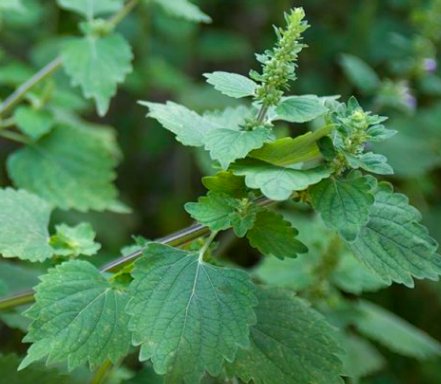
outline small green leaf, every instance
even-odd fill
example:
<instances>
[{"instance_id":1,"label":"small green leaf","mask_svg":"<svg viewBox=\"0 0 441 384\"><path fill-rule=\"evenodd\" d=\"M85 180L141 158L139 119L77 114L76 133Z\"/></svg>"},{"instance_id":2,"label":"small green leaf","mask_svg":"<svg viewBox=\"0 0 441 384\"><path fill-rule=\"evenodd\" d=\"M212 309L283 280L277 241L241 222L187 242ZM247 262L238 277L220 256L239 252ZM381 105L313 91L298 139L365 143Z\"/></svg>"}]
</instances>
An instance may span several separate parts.
<instances>
[{"instance_id":1,"label":"small green leaf","mask_svg":"<svg viewBox=\"0 0 441 384\"><path fill-rule=\"evenodd\" d=\"M154 0L157 4L161 6L166 12L173 16L195 22L211 23L211 18L200 10L196 5L187 0Z\"/></svg>"},{"instance_id":2,"label":"small green leaf","mask_svg":"<svg viewBox=\"0 0 441 384\"><path fill-rule=\"evenodd\" d=\"M209 150L211 158L219 161L223 169L228 169L229 165L236 160L239 159L245 158L251 150L259 148L270 138L270 132L265 128L261 128L251 131L240 131L229 129L221 129L213 129L204 136L205 149Z\"/></svg>"},{"instance_id":3,"label":"small green leaf","mask_svg":"<svg viewBox=\"0 0 441 384\"><path fill-rule=\"evenodd\" d=\"M202 180L203 185L209 190L215 192L223 192L229 195L237 198L246 197L248 193L247 192L247 188L243 177L237 176L230 172L220 171L216 175L203 177Z\"/></svg>"},{"instance_id":4,"label":"small green leaf","mask_svg":"<svg viewBox=\"0 0 441 384\"><path fill-rule=\"evenodd\" d=\"M80 127L74 127L62 125L57 127L48 135L9 156L7 164L8 172L14 183L19 187L30 191L44 198L50 203L63 209L75 208L81 211L86 211L90 209L101 210L112 208L116 204L117 191L113 184L115 173L113 169L117 163L114 152L117 149L106 135L107 131L101 131Z\"/></svg>"},{"instance_id":5,"label":"small green leaf","mask_svg":"<svg viewBox=\"0 0 441 384\"><path fill-rule=\"evenodd\" d=\"M380 277L389 286L393 281L404 284L409 287L414 287L413 277L420 279L425 278L436 280L441 273L441 256L436 254L438 246L435 240L430 237L426 228L419 223L421 216L418 210L408 204L408 199L402 194L393 193L393 187L387 183L380 183L375 193L375 202L370 211L370 221L362 228L356 241L348 245L357 258Z\"/></svg>"},{"instance_id":6,"label":"small green leaf","mask_svg":"<svg viewBox=\"0 0 441 384\"><path fill-rule=\"evenodd\" d=\"M274 165L282 166L286 166L295 164L310 160L318 157L320 153L317 143L320 139L327 136L333 130L333 125L327 125L313 132L309 132L295 138L288 137L277 140L273 142L264 144L262 148L252 151L249 156L256 159L261 160Z\"/></svg>"},{"instance_id":7,"label":"small green leaf","mask_svg":"<svg viewBox=\"0 0 441 384\"><path fill-rule=\"evenodd\" d=\"M214 377L222 372L224 359L232 361L239 346L249 347L249 327L256 322L253 308L256 304L253 285L247 273L239 270L216 267L200 260L197 253L184 251L160 244L150 243L144 252L145 256L137 261L132 274L134 278L130 290L133 297L129 303L127 309L131 316L130 324L134 345L141 345L140 360L152 359L155 370L158 374L166 374L165 383L176 384L184 381L188 384L199 383L206 370Z\"/></svg>"},{"instance_id":8,"label":"small green leaf","mask_svg":"<svg viewBox=\"0 0 441 384\"><path fill-rule=\"evenodd\" d=\"M93 370L109 359L115 364L129 352L130 342L130 334L128 330L128 316L124 310L129 298L127 294L113 287L111 283L90 263L78 260L73 260L62 264L53 269L41 278L42 282L36 287L36 303L24 314L33 320L28 334L23 341L34 342L18 369L23 369L35 361L46 358L46 364L61 362L67 360L69 371L87 362Z\"/></svg>"},{"instance_id":9,"label":"small green leaf","mask_svg":"<svg viewBox=\"0 0 441 384\"><path fill-rule=\"evenodd\" d=\"M235 362L227 364L227 371L229 375L238 377L246 383L265 384L283 383L296 384L343 384L343 380L340 376L343 369L342 364L337 355L340 351L336 339L336 332L319 313L309 307L306 301L297 298L293 292L277 289L269 289L259 288L256 293L260 304L256 307L257 323L251 330L251 344L249 348L239 350Z\"/></svg>"},{"instance_id":10,"label":"small green leaf","mask_svg":"<svg viewBox=\"0 0 441 384\"><path fill-rule=\"evenodd\" d=\"M147 116L155 119L166 129L172 132L176 135L176 139L185 145L198 147L204 145L204 138L210 131L221 127L216 124L181 105L172 102L168 102L165 104L146 102L140 102L140 104L149 108L149 112Z\"/></svg>"},{"instance_id":11,"label":"small green leaf","mask_svg":"<svg viewBox=\"0 0 441 384\"><path fill-rule=\"evenodd\" d=\"M281 120L296 123L304 123L313 120L327 112L328 110L323 104L317 96L291 96L283 99L282 103L276 108L276 116L271 120Z\"/></svg>"},{"instance_id":12,"label":"small green leaf","mask_svg":"<svg viewBox=\"0 0 441 384\"><path fill-rule=\"evenodd\" d=\"M300 253L304 253L308 252L308 248L296 238L298 232L288 221L284 220L282 216L268 210L264 210L257 213L253 228L249 230L247 236L252 246L257 249L265 255L270 256L274 256L280 259L289 258L295 258Z\"/></svg>"},{"instance_id":13,"label":"small green leaf","mask_svg":"<svg viewBox=\"0 0 441 384\"><path fill-rule=\"evenodd\" d=\"M94 241L96 235L92 227L89 223L81 223L74 227L71 227L65 224L58 225L55 227L56 233L51 239L51 244L56 255L63 256L72 256L77 257L81 255L87 256L91 256L97 253L102 246Z\"/></svg>"},{"instance_id":14,"label":"small green leaf","mask_svg":"<svg viewBox=\"0 0 441 384\"><path fill-rule=\"evenodd\" d=\"M219 71L219 72L208 73L204 74L209 84L213 85L215 89L226 95L230 97L237 98L241 98L254 95L257 85L254 81L245 76L233 73Z\"/></svg>"},{"instance_id":15,"label":"small green leaf","mask_svg":"<svg viewBox=\"0 0 441 384\"><path fill-rule=\"evenodd\" d=\"M68 10L73 11L85 17L90 20L96 16L103 15L115 12L121 8L123 4L123 0L77 0L73 1L69 0L57 0L58 5L62 8Z\"/></svg>"},{"instance_id":16,"label":"small green leaf","mask_svg":"<svg viewBox=\"0 0 441 384\"><path fill-rule=\"evenodd\" d=\"M55 122L54 118L50 112L44 111L38 111L31 108L31 107L24 106L17 109L14 114L14 117L18 128L24 133L30 137L35 140L39 139L42 136L50 132L53 127Z\"/></svg>"},{"instance_id":17,"label":"small green leaf","mask_svg":"<svg viewBox=\"0 0 441 384\"><path fill-rule=\"evenodd\" d=\"M372 94L380 85L380 79L375 71L365 62L359 58L352 55L346 54L342 56L340 63L346 75L351 82L359 89L363 92L367 94Z\"/></svg>"},{"instance_id":18,"label":"small green leaf","mask_svg":"<svg viewBox=\"0 0 441 384\"><path fill-rule=\"evenodd\" d=\"M5 189L0 189L0 252L2 256L7 258L16 257L34 262L39 261L41 262L53 256L53 251L49 243L48 225L52 209L45 201L36 196L24 191L18 191L9 188Z\"/></svg>"},{"instance_id":19,"label":"small green leaf","mask_svg":"<svg viewBox=\"0 0 441 384\"><path fill-rule=\"evenodd\" d=\"M387 159L384 155L376 154L369 152L355 156L350 154L345 153L345 156L350 166L355 169L361 168L369 172L382 175L390 175L394 173L393 168L387 163Z\"/></svg>"},{"instance_id":20,"label":"small green leaf","mask_svg":"<svg viewBox=\"0 0 441 384\"><path fill-rule=\"evenodd\" d=\"M80 85L85 97L94 99L100 116L104 116L108 111L110 100L116 93L118 83L123 82L127 74L132 71L132 67L131 63L133 56L130 45L120 34L114 34L100 38L88 37L69 39L62 48L61 56L66 73L70 76L73 86Z\"/></svg>"},{"instance_id":21,"label":"small green leaf","mask_svg":"<svg viewBox=\"0 0 441 384\"><path fill-rule=\"evenodd\" d=\"M371 187L366 178L360 176L344 179L338 179L333 177L324 180L310 189L313 206L320 213L324 221L328 226L337 230L345 240L350 242L356 239L362 226L368 222L369 218L369 210L374 202L374 196L370 193Z\"/></svg>"},{"instance_id":22,"label":"small green leaf","mask_svg":"<svg viewBox=\"0 0 441 384\"><path fill-rule=\"evenodd\" d=\"M422 331L390 312L372 303L365 301L361 301L357 307L359 311L359 315L355 317L356 320L355 325L360 332L396 352L405 356L422 359L441 356L441 344Z\"/></svg>"},{"instance_id":23,"label":"small green leaf","mask_svg":"<svg viewBox=\"0 0 441 384\"><path fill-rule=\"evenodd\" d=\"M377 125L370 127L366 132L368 135L368 141L371 142L381 142L386 140L394 136L398 133L398 131L390 129L385 128L383 125Z\"/></svg>"},{"instance_id":24,"label":"small green leaf","mask_svg":"<svg viewBox=\"0 0 441 384\"><path fill-rule=\"evenodd\" d=\"M250 188L256 189L260 189L264 195L270 199L277 201L281 201L289 199L294 191L301 191L306 189L311 185L315 184L330 176L332 172L330 169L321 167L305 170L294 169L286 167L279 167L262 162L254 161L245 161L234 165L233 169L233 173L240 176L245 176L246 185Z\"/></svg>"}]
</instances>

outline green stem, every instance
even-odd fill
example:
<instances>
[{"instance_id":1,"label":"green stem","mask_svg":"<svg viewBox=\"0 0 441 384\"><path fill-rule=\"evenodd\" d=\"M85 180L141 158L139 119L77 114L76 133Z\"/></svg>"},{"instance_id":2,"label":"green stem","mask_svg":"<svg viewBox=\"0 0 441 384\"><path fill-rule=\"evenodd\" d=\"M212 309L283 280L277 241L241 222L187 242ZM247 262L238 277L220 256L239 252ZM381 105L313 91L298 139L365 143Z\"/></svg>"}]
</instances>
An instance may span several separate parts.
<instances>
[{"instance_id":1,"label":"green stem","mask_svg":"<svg viewBox=\"0 0 441 384\"><path fill-rule=\"evenodd\" d=\"M0 131L0 136L10 140L18 142L23 144L27 144L29 141L27 137L21 134L15 132L9 131Z\"/></svg>"},{"instance_id":2,"label":"green stem","mask_svg":"<svg viewBox=\"0 0 441 384\"><path fill-rule=\"evenodd\" d=\"M114 27L116 27L139 3L139 0L131 0L126 3L124 7L117 12L114 16L109 19L109 24L110 24Z\"/></svg>"},{"instance_id":3,"label":"green stem","mask_svg":"<svg viewBox=\"0 0 441 384\"><path fill-rule=\"evenodd\" d=\"M6 128L9 128L15 126L16 123L14 118L10 118L5 120L1 122L0 123L0 130L2 130Z\"/></svg>"},{"instance_id":4,"label":"green stem","mask_svg":"<svg viewBox=\"0 0 441 384\"><path fill-rule=\"evenodd\" d=\"M212 232L201 248L199 252L199 263L202 263L204 258L204 256L208 249L210 245L213 241L216 236L217 236L218 232L217 231L213 231L215 232Z\"/></svg>"},{"instance_id":5,"label":"green stem","mask_svg":"<svg viewBox=\"0 0 441 384\"><path fill-rule=\"evenodd\" d=\"M95 372L89 384L102 384L106 381L109 376L110 371L112 368L112 364L110 360L106 360L106 362L99 367Z\"/></svg>"}]
</instances>

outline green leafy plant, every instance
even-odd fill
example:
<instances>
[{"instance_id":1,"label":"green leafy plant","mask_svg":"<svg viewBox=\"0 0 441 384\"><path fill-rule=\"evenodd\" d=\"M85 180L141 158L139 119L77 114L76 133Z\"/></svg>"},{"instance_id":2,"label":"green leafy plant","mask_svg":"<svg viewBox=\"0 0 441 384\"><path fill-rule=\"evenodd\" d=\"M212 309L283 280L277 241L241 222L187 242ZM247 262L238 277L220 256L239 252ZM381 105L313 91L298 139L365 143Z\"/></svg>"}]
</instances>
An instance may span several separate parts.
<instances>
[{"instance_id":1,"label":"green leafy plant","mask_svg":"<svg viewBox=\"0 0 441 384\"><path fill-rule=\"evenodd\" d=\"M91 383L124 382L116 373L123 371L124 360L136 354L142 368L132 380L172 383L331 384L357 380L382 368L385 359L369 339L396 353L419 359L441 356L441 343L387 310L358 296L398 283L413 288L415 279L437 280L441 272L441 259L436 242L421 223L421 213L383 177L394 173L385 156L372 149L371 144L395 139L396 130L386 128L387 118L365 110L354 96L343 102L339 96L290 95L291 82L296 80L297 59L305 47L302 36L309 27L302 8L295 8L285 15L285 26L277 28L275 47L256 56L262 71L251 70L249 76L221 71L205 74L208 83L225 96L235 99L249 99L235 107L201 113L172 101L164 103L141 101L149 116L176 136L176 140L205 154L212 174L201 179L208 192L196 202L185 203L185 210L196 222L193 226L155 241L140 238L119 257L98 268L93 257L101 250L91 223L49 225L54 210L111 211L122 214L131 209L119 200L114 180L121 154L112 129L84 121L75 110L72 93L68 108L59 105L59 93L78 86L86 99L93 99L99 116L107 114L111 99L132 68L133 53L128 40L114 30L135 7L139 1L102 0L73 2L58 0L59 8L78 13L81 36L63 40L57 57L7 98L0 107L0 135L21 145L7 157L7 171L15 188L0 188L0 252L3 257L41 264L46 271L28 270L31 291L0 299L0 319L11 327L27 330L23 342L31 344L22 362L14 355L0 355L0 363L10 379L25 382L41 377L48 381L77 382L76 372L89 366ZM222 234L246 241L262 255L262 261L250 268L222 257ZM363 92L372 92L381 85L376 73L358 58L346 55L341 63ZM210 18L191 2L157 0L145 3L163 8L166 13L195 22L210 22ZM68 82L60 85L46 80L63 67ZM42 368L41 362L57 367L66 366L70 375ZM0 292L7 293L10 280L0 273ZM15 276L18 264L4 264L5 275ZM296 129L311 121L316 129L300 134ZM6 7L21 7L19 0ZM20 307L31 304L23 313Z\"/></svg>"}]
</instances>

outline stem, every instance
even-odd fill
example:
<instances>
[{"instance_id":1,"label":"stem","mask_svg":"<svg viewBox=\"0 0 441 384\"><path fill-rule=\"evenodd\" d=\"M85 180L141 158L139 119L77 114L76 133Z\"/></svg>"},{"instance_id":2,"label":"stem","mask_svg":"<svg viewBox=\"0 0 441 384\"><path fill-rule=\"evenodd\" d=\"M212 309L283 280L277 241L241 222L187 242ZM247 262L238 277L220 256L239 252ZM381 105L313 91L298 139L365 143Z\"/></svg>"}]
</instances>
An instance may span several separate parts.
<instances>
[{"instance_id":1,"label":"stem","mask_svg":"<svg viewBox=\"0 0 441 384\"><path fill-rule=\"evenodd\" d=\"M210 232L209 228L199 224L195 224L191 226L162 238L157 239L155 242L175 247L183 246L201 237L208 235ZM0 298L0 311L4 310L8 310L21 305L33 303L34 299L34 290L29 290L12 296ZM120 257L100 268L101 272L115 272L120 269L129 264L142 255L144 249L140 249L128 255ZM254 203L263 207L273 205L274 202L264 197L254 200Z\"/></svg>"},{"instance_id":2,"label":"stem","mask_svg":"<svg viewBox=\"0 0 441 384\"><path fill-rule=\"evenodd\" d=\"M102 384L105 382L109 375L110 371L112 367L112 364L110 360L106 360L95 372L89 384Z\"/></svg>"},{"instance_id":3,"label":"stem","mask_svg":"<svg viewBox=\"0 0 441 384\"><path fill-rule=\"evenodd\" d=\"M201 248L199 252L199 263L202 263L203 261L204 256L210 245L219 232L216 231L214 232L211 233L211 234L204 244Z\"/></svg>"},{"instance_id":4,"label":"stem","mask_svg":"<svg viewBox=\"0 0 441 384\"><path fill-rule=\"evenodd\" d=\"M10 118L5 120L1 122L0 123L0 130L2 130L6 128L9 128L15 126L15 120L14 118Z\"/></svg>"},{"instance_id":5,"label":"stem","mask_svg":"<svg viewBox=\"0 0 441 384\"><path fill-rule=\"evenodd\" d=\"M9 131L0 131L0 136L10 140L25 144L27 144L29 141L26 136L25 136L21 134Z\"/></svg>"},{"instance_id":6,"label":"stem","mask_svg":"<svg viewBox=\"0 0 441 384\"><path fill-rule=\"evenodd\" d=\"M51 75L57 70L61 67L62 63L61 57L57 57L38 72L27 81L14 91L3 103L0 107L0 116L2 116L9 112L14 106L22 100L28 91L45 79Z\"/></svg>"},{"instance_id":7,"label":"stem","mask_svg":"<svg viewBox=\"0 0 441 384\"><path fill-rule=\"evenodd\" d=\"M139 3L139 0L131 0L126 3L124 7L117 12L114 16L109 19L109 24L110 24L114 27L116 27Z\"/></svg>"}]
</instances>

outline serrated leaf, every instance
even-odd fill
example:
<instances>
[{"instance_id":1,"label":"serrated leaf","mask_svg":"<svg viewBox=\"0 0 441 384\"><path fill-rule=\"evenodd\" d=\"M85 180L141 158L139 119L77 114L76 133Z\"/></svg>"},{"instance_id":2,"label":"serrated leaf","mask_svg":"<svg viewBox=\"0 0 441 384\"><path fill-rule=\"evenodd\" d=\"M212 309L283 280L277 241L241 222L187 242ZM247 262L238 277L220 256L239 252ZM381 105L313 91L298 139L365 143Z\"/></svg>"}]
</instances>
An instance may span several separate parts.
<instances>
[{"instance_id":1,"label":"serrated leaf","mask_svg":"<svg viewBox=\"0 0 441 384\"><path fill-rule=\"evenodd\" d=\"M209 84L213 85L215 89L224 94L230 97L237 98L241 98L249 96L253 96L257 87L257 83L245 76L239 74L217 71L219 72L208 73L204 74Z\"/></svg>"},{"instance_id":2,"label":"serrated leaf","mask_svg":"<svg viewBox=\"0 0 441 384\"><path fill-rule=\"evenodd\" d=\"M367 301L361 301L357 307L360 313L355 318L356 320L355 325L360 332L396 352L405 356L422 359L441 356L441 344L419 329L387 310Z\"/></svg>"},{"instance_id":3,"label":"serrated leaf","mask_svg":"<svg viewBox=\"0 0 441 384\"><path fill-rule=\"evenodd\" d=\"M54 118L50 112L46 111L38 111L26 106L17 108L14 114L14 118L16 122L18 128L24 133L33 139L36 140L51 131L55 123Z\"/></svg>"},{"instance_id":4,"label":"serrated leaf","mask_svg":"<svg viewBox=\"0 0 441 384\"><path fill-rule=\"evenodd\" d=\"M53 251L49 243L48 225L52 209L45 201L36 196L25 191L18 191L9 188L5 189L0 189L0 252L2 256L7 258L16 257L34 262L40 261L41 262L53 256Z\"/></svg>"},{"instance_id":5,"label":"serrated leaf","mask_svg":"<svg viewBox=\"0 0 441 384\"><path fill-rule=\"evenodd\" d=\"M250 188L256 189L260 189L264 195L270 199L277 201L288 200L294 191L301 191L331 175L331 170L323 167L319 167L307 170L302 170L285 167L279 167L259 161L248 161L246 162L240 162L234 165L233 169L233 173L240 176L245 176L246 185Z\"/></svg>"},{"instance_id":6,"label":"serrated leaf","mask_svg":"<svg viewBox=\"0 0 441 384\"><path fill-rule=\"evenodd\" d=\"M342 56L340 63L346 75L351 82L358 88L363 92L370 94L376 90L380 85L380 79L375 71L365 62L359 58L352 55L346 54Z\"/></svg>"},{"instance_id":7,"label":"serrated leaf","mask_svg":"<svg viewBox=\"0 0 441 384\"><path fill-rule=\"evenodd\" d=\"M383 125L377 125L370 127L366 132L368 135L368 141L371 142L381 142L386 140L394 136L398 133L398 131L390 129L385 128Z\"/></svg>"},{"instance_id":8,"label":"serrated leaf","mask_svg":"<svg viewBox=\"0 0 441 384\"><path fill-rule=\"evenodd\" d=\"M369 172L382 175L390 175L394 173L393 169L387 162L387 158L382 155L369 152L355 156L347 153L346 152L345 156L350 166L355 169L361 168Z\"/></svg>"},{"instance_id":9,"label":"serrated leaf","mask_svg":"<svg viewBox=\"0 0 441 384\"><path fill-rule=\"evenodd\" d=\"M72 382L69 376L60 373L54 369L49 369L41 365L41 364L30 367L24 371L17 372L17 369L20 363L20 359L17 355L0 355L0 368L1 382L9 384L68 384Z\"/></svg>"},{"instance_id":10,"label":"serrated leaf","mask_svg":"<svg viewBox=\"0 0 441 384\"><path fill-rule=\"evenodd\" d=\"M345 372L350 378L358 379L373 374L380 370L385 366L386 362L384 358L372 344L354 334L345 334L340 337L342 347L346 352L340 355L345 368Z\"/></svg>"},{"instance_id":11,"label":"serrated leaf","mask_svg":"<svg viewBox=\"0 0 441 384\"><path fill-rule=\"evenodd\" d=\"M158 4L168 13L173 16L195 22L211 23L211 18L200 10L196 5L187 0L153 0Z\"/></svg>"},{"instance_id":12,"label":"serrated leaf","mask_svg":"<svg viewBox=\"0 0 441 384\"><path fill-rule=\"evenodd\" d=\"M214 129L207 133L203 140L205 144L205 149L210 151L211 159L219 161L223 169L228 169L229 165L236 160L239 159L245 158L251 150L259 148L270 138L270 132L265 128L260 128L250 131L240 131L222 128L220 129Z\"/></svg>"},{"instance_id":13,"label":"serrated leaf","mask_svg":"<svg viewBox=\"0 0 441 384\"><path fill-rule=\"evenodd\" d=\"M97 38L91 37L75 38L68 40L62 48L61 55L65 71L69 75L74 86L80 85L85 97L94 99L100 116L104 116L108 111L110 100L116 93L118 83L123 82L127 74L132 71L132 63L133 56L131 48L127 41L120 34L114 34L108 36Z\"/></svg>"},{"instance_id":14,"label":"serrated leaf","mask_svg":"<svg viewBox=\"0 0 441 384\"><path fill-rule=\"evenodd\" d=\"M227 372L233 376L237 376L248 384L252 379L254 384L271 384L278 383L301 384L343 384L343 379L339 376L342 372L342 363L338 358L339 348L335 338L335 331L318 312L309 307L306 301L297 298L293 292L277 289L271 289L259 288L256 292L259 302L256 310L257 324L251 328L251 346L246 350L240 349L235 360L232 364L227 364Z\"/></svg>"},{"instance_id":15,"label":"serrated leaf","mask_svg":"<svg viewBox=\"0 0 441 384\"><path fill-rule=\"evenodd\" d=\"M391 185L387 183L380 183L375 193L375 202L370 211L370 220L361 230L357 240L349 245L355 256L370 269L376 273L385 283L390 285L393 281L410 287L414 286L413 277L420 279L425 278L436 280L441 273L441 257L436 254L438 246L435 240L430 237L426 228L419 223L421 216L417 209L409 205L405 195L394 193Z\"/></svg>"},{"instance_id":16,"label":"serrated leaf","mask_svg":"<svg viewBox=\"0 0 441 384\"><path fill-rule=\"evenodd\" d=\"M140 102L140 104L149 107L149 112L147 116L155 119L166 129L172 132L176 135L176 139L185 145L198 147L204 145L204 138L210 131L221 127L202 117L195 112L188 109L188 108L172 102L168 102L165 104L146 102Z\"/></svg>"},{"instance_id":17,"label":"serrated leaf","mask_svg":"<svg viewBox=\"0 0 441 384\"><path fill-rule=\"evenodd\" d=\"M203 185L209 190L215 192L223 192L231 196L239 198L247 196L247 188L244 181L244 177L236 176L230 172L222 171L215 174L217 175L203 177L202 180Z\"/></svg>"},{"instance_id":18,"label":"serrated leaf","mask_svg":"<svg viewBox=\"0 0 441 384\"><path fill-rule=\"evenodd\" d=\"M273 142L264 144L262 148L252 151L249 155L250 157L270 163L274 165L283 166L292 165L316 158L321 154L317 145L318 140L328 135L333 130L333 125L327 125L313 132L309 132L303 135L293 138L288 137L277 140Z\"/></svg>"},{"instance_id":19,"label":"serrated leaf","mask_svg":"<svg viewBox=\"0 0 441 384\"><path fill-rule=\"evenodd\" d=\"M160 374L166 374L165 384L177 384L184 381L188 384L198 383L206 371L215 376L221 373L224 359L232 361L239 346L245 347L249 346L249 326L256 322L253 308L256 304L253 286L249 277L245 272L238 270L216 267L200 260L197 253L175 249L161 244L151 243L145 252L145 256L136 262L130 291L133 297L128 306L128 310L131 315L130 328L133 333L133 344L141 345L140 360L146 360L151 358L156 372Z\"/></svg>"},{"instance_id":20,"label":"serrated leaf","mask_svg":"<svg viewBox=\"0 0 441 384\"><path fill-rule=\"evenodd\" d=\"M280 105L276 109L276 116L271 120L281 120L294 123L304 123L313 120L327 112L328 110L323 104L317 96L290 96L283 99Z\"/></svg>"},{"instance_id":21,"label":"serrated leaf","mask_svg":"<svg viewBox=\"0 0 441 384\"><path fill-rule=\"evenodd\" d=\"M62 8L68 10L73 11L85 17L90 20L97 16L111 13L115 12L121 8L123 4L123 0L77 0L73 1L69 0L57 0L58 5Z\"/></svg>"},{"instance_id":22,"label":"serrated leaf","mask_svg":"<svg viewBox=\"0 0 441 384\"><path fill-rule=\"evenodd\" d=\"M219 127L221 127L238 130L244 125L246 117L249 118L256 114L254 108L247 107L243 105L239 105L238 107L228 107L222 110L208 111L203 114L203 117Z\"/></svg>"},{"instance_id":23,"label":"serrated leaf","mask_svg":"<svg viewBox=\"0 0 441 384\"><path fill-rule=\"evenodd\" d=\"M73 260L62 264L53 269L49 270L48 274L41 277L42 282L35 288L36 294L36 303L24 314L33 320L28 334L23 341L33 342L19 368L23 369L35 361L46 358L46 364L61 362L67 360L69 370L88 362L90 367L94 369L109 359L114 363L127 354L130 346L130 334L127 327L128 317L124 310L129 298L127 294L117 289L90 263L78 260Z\"/></svg>"},{"instance_id":24,"label":"serrated leaf","mask_svg":"<svg viewBox=\"0 0 441 384\"><path fill-rule=\"evenodd\" d=\"M249 230L247 236L252 246L257 249L265 255L270 256L274 256L280 259L289 258L295 258L300 253L304 253L308 252L308 248L303 243L296 239L298 232L288 221L284 220L282 216L268 210L264 210L257 213L256 219L253 228Z\"/></svg>"},{"instance_id":25,"label":"serrated leaf","mask_svg":"<svg viewBox=\"0 0 441 384\"><path fill-rule=\"evenodd\" d=\"M56 255L63 256L72 256L77 257L81 255L87 256L91 256L97 253L102 246L94 241L96 234L92 227L89 223L81 223L76 226L72 227L65 224L60 224L55 227L56 231L55 235L51 239L51 244Z\"/></svg>"},{"instance_id":26,"label":"serrated leaf","mask_svg":"<svg viewBox=\"0 0 441 384\"><path fill-rule=\"evenodd\" d=\"M117 162L114 157L113 148L104 140L100 132L78 127L62 125L57 127L49 134L41 139L36 143L32 143L9 156L7 164L9 174L15 185L30 191L44 198L52 204L63 209L73 208L82 211L86 211L90 209L101 210L108 209L115 205L117 193L116 189L112 183L115 177L114 168Z\"/></svg>"},{"instance_id":27,"label":"serrated leaf","mask_svg":"<svg viewBox=\"0 0 441 384\"><path fill-rule=\"evenodd\" d=\"M325 223L330 227L338 231L345 240L350 242L356 239L362 226L368 222L369 218L369 210L374 202L374 196L370 193L371 187L369 183L365 177L358 176L344 179L338 179L333 177L324 180L310 189L313 207L320 213Z\"/></svg>"}]
</instances>

